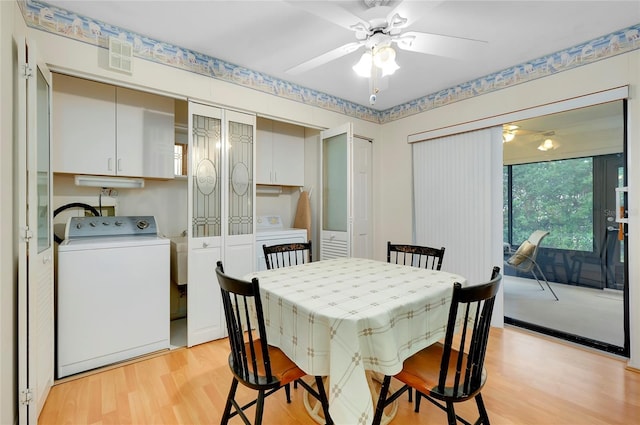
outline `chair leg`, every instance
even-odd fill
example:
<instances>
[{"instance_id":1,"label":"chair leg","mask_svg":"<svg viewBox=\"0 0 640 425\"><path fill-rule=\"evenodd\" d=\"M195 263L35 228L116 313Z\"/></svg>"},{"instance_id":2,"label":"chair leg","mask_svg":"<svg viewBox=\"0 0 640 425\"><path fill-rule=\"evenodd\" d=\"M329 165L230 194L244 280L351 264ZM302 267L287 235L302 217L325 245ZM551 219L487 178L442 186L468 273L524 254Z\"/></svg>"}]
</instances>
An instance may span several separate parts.
<instances>
[{"instance_id":1,"label":"chair leg","mask_svg":"<svg viewBox=\"0 0 640 425\"><path fill-rule=\"evenodd\" d=\"M329 406L326 392L324 386L323 380L321 376L316 376L315 379L321 404L323 409L323 413L325 417L325 421L326 425L332 425L333 423L329 411Z\"/></svg>"},{"instance_id":2,"label":"chair leg","mask_svg":"<svg viewBox=\"0 0 640 425\"><path fill-rule=\"evenodd\" d=\"M381 422L386 400L390 386L391 376L385 376L383 380L376 408L375 413L373 420L372 425L380 425Z\"/></svg>"},{"instance_id":3,"label":"chair leg","mask_svg":"<svg viewBox=\"0 0 640 425\"><path fill-rule=\"evenodd\" d=\"M538 262L534 262L535 267L536 267L543 278L547 286L551 292L554 296L557 302L559 299L558 297L551 287L546 277L542 271L540 267L537 263ZM536 274L535 274L532 269L532 272L536 278L537 280L537 278ZM539 280L538 281L540 284Z\"/></svg>"},{"instance_id":4,"label":"chair leg","mask_svg":"<svg viewBox=\"0 0 640 425\"><path fill-rule=\"evenodd\" d=\"M421 399L421 393L418 391L416 391L415 404L414 412L419 412L420 405Z\"/></svg>"},{"instance_id":5,"label":"chair leg","mask_svg":"<svg viewBox=\"0 0 640 425\"><path fill-rule=\"evenodd\" d=\"M446 402L446 407L448 422L449 425L455 425L457 424L457 420L453 402Z\"/></svg>"},{"instance_id":6,"label":"chair leg","mask_svg":"<svg viewBox=\"0 0 640 425\"><path fill-rule=\"evenodd\" d=\"M290 386L289 382L288 384L285 385L285 389L286 399L287 403L291 403Z\"/></svg>"},{"instance_id":7,"label":"chair leg","mask_svg":"<svg viewBox=\"0 0 640 425\"><path fill-rule=\"evenodd\" d=\"M480 422L485 425L490 425L489 418L481 395L480 393L475 396L475 398L476 402L480 416L479 421Z\"/></svg>"},{"instance_id":8,"label":"chair leg","mask_svg":"<svg viewBox=\"0 0 640 425\"><path fill-rule=\"evenodd\" d=\"M230 390L227 399L224 412L221 421L221 425L226 425L230 418L231 409L232 405L232 400L234 399L238 384L238 380L234 378L232 382Z\"/></svg>"},{"instance_id":9,"label":"chair leg","mask_svg":"<svg viewBox=\"0 0 640 425\"><path fill-rule=\"evenodd\" d=\"M258 396L256 404L256 409L254 425L261 425L262 421L264 406L265 391L263 390L259 390L258 392Z\"/></svg>"},{"instance_id":10,"label":"chair leg","mask_svg":"<svg viewBox=\"0 0 640 425\"><path fill-rule=\"evenodd\" d=\"M537 275L533 269L532 268L531 272L534 277L542 290L544 291L545 289Z\"/></svg>"}]
</instances>

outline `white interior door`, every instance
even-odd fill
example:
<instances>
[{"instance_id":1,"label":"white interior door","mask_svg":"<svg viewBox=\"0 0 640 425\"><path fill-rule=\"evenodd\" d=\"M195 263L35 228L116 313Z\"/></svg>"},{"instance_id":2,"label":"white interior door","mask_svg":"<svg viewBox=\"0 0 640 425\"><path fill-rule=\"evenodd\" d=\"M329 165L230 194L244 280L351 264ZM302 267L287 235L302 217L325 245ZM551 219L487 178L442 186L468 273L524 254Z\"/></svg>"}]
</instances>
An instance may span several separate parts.
<instances>
[{"instance_id":1,"label":"white interior door","mask_svg":"<svg viewBox=\"0 0 640 425\"><path fill-rule=\"evenodd\" d=\"M223 178L224 157L223 111L215 107L189 102L189 132L188 215L191 221L188 232L188 276L187 319L187 345L191 346L223 337L225 334L220 290L215 273L216 261L222 260L223 228L223 204L226 194Z\"/></svg>"},{"instance_id":2,"label":"white interior door","mask_svg":"<svg viewBox=\"0 0 640 425\"><path fill-rule=\"evenodd\" d=\"M353 131L351 123L347 123L339 127L321 132L321 188L322 192L320 214L321 229L320 234L320 260L351 256L352 214L351 182L352 178L352 161Z\"/></svg>"},{"instance_id":3,"label":"white interior door","mask_svg":"<svg viewBox=\"0 0 640 425\"><path fill-rule=\"evenodd\" d=\"M52 178L51 169L51 74L44 64L38 62L34 45L23 39L18 42L18 109L18 197L19 255L18 286L19 390L20 403L19 416L20 424L37 424L37 419L53 383L54 371L54 291L53 268L53 243L51 197Z\"/></svg>"},{"instance_id":4,"label":"white interior door","mask_svg":"<svg viewBox=\"0 0 640 425\"><path fill-rule=\"evenodd\" d=\"M353 165L352 187L353 223L352 248L352 256L362 258L372 258L373 254L373 244L371 211L372 209L372 142L354 135L353 142L353 153L352 157Z\"/></svg>"}]
</instances>

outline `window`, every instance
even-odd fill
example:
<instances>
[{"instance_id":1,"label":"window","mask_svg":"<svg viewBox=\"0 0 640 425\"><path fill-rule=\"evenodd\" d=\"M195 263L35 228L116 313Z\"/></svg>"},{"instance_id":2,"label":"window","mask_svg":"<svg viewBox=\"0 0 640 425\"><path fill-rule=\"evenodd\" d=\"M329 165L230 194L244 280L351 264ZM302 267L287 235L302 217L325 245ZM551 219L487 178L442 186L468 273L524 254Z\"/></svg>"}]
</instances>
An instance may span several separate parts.
<instances>
[{"instance_id":1,"label":"window","mask_svg":"<svg viewBox=\"0 0 640 425\"><path fill-rule=\"evenodd\" d=\"M187 144L176 143L174 146L174 174L177 176L187 176L187 157L188 159L187 150Z\"/></svg>"},{"instance_id":2,"label":"window","mask_svg":"<svg viewBox=\"0 0 640 425\"><path fill-rule=\"evenodd\" d=\"M504 202L505 224L504 231L505 241L509 241L512 245L518 245L537 229L553 230L545 241L545 247L576 251L592 251L594 235L593 228L593 157L504 166Z\"/></svg>"}]
</instances>

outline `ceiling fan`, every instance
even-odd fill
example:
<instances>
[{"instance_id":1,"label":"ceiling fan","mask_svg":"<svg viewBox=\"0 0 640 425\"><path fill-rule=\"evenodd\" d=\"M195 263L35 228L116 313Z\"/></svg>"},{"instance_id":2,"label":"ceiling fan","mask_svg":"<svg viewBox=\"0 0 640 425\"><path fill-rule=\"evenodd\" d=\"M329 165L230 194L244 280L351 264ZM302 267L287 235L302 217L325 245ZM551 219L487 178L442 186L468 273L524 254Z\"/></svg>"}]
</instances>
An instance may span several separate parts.
<instances>
[{"instance_id":1,"label":"ceiling fan","mask_svg":"<svg viewBox=\"0 0 640 425\"><path fill-rule=\"evenodd\" d=\"M358 12L364 19L344 8L335 2L310 2L290 1L289 3L306 11L343 27L355 33L356 41L351 42L308 60L285 71L292 75L300 74L351 53L363 47L373 55L394 44L400 49L424 54L458 58L463 58L470 49L476 49L485 45L486 41L453 36L405 30L425 13L434 8L443 1L431 1L425 2L413 1L363 0L360 4L364 9ZM395 4L393 8L388 5Z\"/></svg>"}]
</instances>

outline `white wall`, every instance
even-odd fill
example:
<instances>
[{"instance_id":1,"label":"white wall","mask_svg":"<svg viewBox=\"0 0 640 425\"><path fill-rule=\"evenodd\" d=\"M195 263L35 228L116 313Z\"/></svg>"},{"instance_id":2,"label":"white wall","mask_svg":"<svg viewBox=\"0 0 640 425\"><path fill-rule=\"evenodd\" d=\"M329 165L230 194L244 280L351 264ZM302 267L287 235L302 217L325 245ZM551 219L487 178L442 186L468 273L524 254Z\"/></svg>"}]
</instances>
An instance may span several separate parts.
<instances>
[{"instance_id":1,"label":"white wall","mask_svg":"<svg viewBox=\"0 0 640 425\"><path fill-rule=\"evenodd\" d=\"M636 261L640 247L640 197L636 192L640 178L640 100L637 96L640 82L640 51L631 52L523 84L442 107L384 125L381 132L384 143L374 144L374 159L375 169L380 170L374 176L377 196L374 207L376 258L384 258L384 242L391 239L400 240L412 240L411 148L407 141L409 135L421 132L450 126L600 91L625 85L630 85L630 97L628 103L628 137L629 225L629 260L631 358L629 366L640 369L640 261Z\"/></svg>"}]
</instances>

